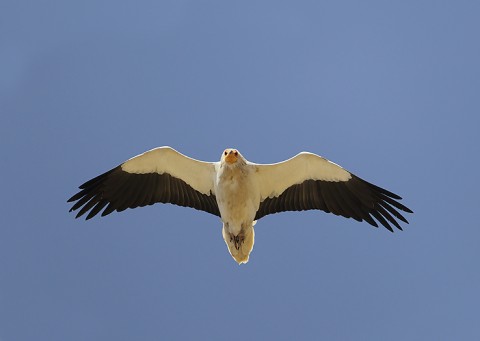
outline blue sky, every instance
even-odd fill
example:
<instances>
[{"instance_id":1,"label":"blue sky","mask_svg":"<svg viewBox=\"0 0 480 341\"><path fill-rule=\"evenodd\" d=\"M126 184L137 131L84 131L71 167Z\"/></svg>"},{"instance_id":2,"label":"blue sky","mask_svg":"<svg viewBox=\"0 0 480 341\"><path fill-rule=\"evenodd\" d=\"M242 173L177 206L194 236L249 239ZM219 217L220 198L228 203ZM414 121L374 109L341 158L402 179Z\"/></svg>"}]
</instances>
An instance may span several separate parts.
<instances>
[{"instance_id":1,"label":"blue sky","mask_svg":"<svg viewBox=\"0 0 480 341\"><path fill-rule=\"evenodd\" d=\"M480 338L480 298L478 197L480 82L479 3L475 1L234 1L104 1L2 1L0 16L0 148L2 154L0 248L0 340L157 340L161 339L256 340L322 339L331 340L471 340ZM403 196L405 204L415 211L403 232L394 233L320 212L284 213L265 217L257 223L255 248L247 265L237 266L222 240L220 219L205 213L171 205L156 205L87 221L74 219L66 202L81 183L143 151L166 144L194 158L216 162L225 147L237 147L248 160L262 163L279 162L303 150L319 153L362 177Z\"/></svg>"}]
</instances>

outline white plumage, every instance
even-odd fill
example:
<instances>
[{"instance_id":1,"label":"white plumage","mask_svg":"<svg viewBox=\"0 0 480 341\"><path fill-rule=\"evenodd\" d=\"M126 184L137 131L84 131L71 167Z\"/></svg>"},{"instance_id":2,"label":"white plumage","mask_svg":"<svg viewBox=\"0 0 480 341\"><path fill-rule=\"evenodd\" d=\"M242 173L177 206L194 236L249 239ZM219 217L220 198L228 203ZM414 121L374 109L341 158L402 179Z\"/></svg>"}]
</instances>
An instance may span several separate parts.
<instances>
[{"instance_id":1,"label":"white plumage","mask_svg":"<svg viewBox=\"0 0 480 341\"><path fill-rule=\"evenodd\" d=\"M222 234L232 256L239 264L247 262L254 243L254 229L255 221L268 214L286 211L295 211L318 209L360 221L364 220L374 226L378 226L374 218L391 231L391 224L402 230L396 219L409 223L396 209L411 213L412 211L398 202L402 198L395 194L365 181L332 162L315 154L303 152L288 160L273 164L257 164L249 162L236 149L225 149L219 162L204 162L186 156L169 147L158 147L130 159L106 173L102 174L80 186L81 191L70 198L69 202L77 201L69 211L74 211L80 208L77 218L88 212L87 219L92 218L103 209L102 216L118 211L153 204L157 202L170 203L202 210L220 217L223 223Z\"/></svg>"}]
</instances>

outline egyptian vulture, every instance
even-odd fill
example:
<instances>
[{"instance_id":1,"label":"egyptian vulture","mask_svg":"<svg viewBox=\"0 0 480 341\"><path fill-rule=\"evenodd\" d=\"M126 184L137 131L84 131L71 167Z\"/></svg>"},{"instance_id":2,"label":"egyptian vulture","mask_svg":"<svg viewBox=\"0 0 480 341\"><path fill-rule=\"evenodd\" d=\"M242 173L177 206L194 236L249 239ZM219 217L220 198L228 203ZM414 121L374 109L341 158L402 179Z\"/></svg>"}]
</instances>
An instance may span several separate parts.
<instances>
[{"instance_id":1,"label":"egyptian vulture","mask_svg":"<svg viewBox=\"0 0 480 341\"><path fill-rule=\"evenodd\" d=\"M258 164L247 161L237 149L224 149L219 162L204 162L186 156L169 147L159 147L134 157L114 168L82 184L79 192L71 197L67 202L75 202L70 211L79 210L76 219L88 212L87 220L95 216L103 209L101 216L131 208L141 207L159 202L195 208L220 217L223 223L222 234L231 256L240 264L248 262L254 243L254 226L257 220L269 214L286 211L320 210L360 221L365 221L378 228L376 220L393 233L392 225L402 230L396 219L409 224L399 211L414 213L398 201L401 197L360 178L334 163L313 153L303 152L285 161L272 164Z\"/></svg>"}]
</instances>

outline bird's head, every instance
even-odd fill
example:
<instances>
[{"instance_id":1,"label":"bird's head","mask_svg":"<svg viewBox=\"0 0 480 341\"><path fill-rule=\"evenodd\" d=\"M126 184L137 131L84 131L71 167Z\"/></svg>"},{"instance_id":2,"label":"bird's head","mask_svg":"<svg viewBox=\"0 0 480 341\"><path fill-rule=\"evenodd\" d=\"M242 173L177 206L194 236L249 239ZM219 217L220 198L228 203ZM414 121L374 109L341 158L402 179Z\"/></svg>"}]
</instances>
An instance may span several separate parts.
<instances>
[{"instance_id":1,"label":"bird's head","mask_svg":"<svg viewBox=\"0 0 480 341\"><path fill-rule=\"evenodd\" d=\"M238 152L238 150L230 148L226 148L222 154L221 158L221 162L225 163L228 165L234 165L238 163L240 162L238 161L244 161L244 159L242 155Z\"/></svg>"}]
</instances>

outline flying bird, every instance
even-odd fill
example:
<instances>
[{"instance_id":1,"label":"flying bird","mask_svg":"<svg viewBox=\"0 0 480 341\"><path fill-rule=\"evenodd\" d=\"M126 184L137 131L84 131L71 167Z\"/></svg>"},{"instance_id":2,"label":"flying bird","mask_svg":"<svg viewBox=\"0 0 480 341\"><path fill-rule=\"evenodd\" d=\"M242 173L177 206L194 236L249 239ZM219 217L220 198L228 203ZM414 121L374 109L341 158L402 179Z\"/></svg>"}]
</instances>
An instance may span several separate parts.
<instances>
[{"instance_id":1,"label":"flying bird","mask_svg":"<svg viewBox=\"0 0 480 341\"><path fill-rule=\"evenodd\" d=\"M186 156L167 146L153 149L132 158L112 169L86 182L79 187L80 191L71 197L67 202L75 202L69 212L79 210L76 219L88 212L86 219L90 219L102 211L101 216L131 208L141 207L159 202L194 208L219 216L223 224L222 235L231 255L238 264L247 263L254 244L254 226L257 220L269 214L286 211L320 210L360 221L365 221L378 228L377 221L393 233L392 225L402 231L398 220L409 224L399 211L414 213L400 202L400 196L368 182L351 173L340 166L316 154L303 152L285 161L272 164L258 164L247 161L237 149L229 148L224 150L219 162L204 162Z\"/></svg>"}]
</instances>

